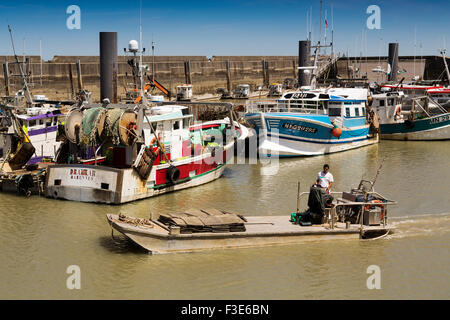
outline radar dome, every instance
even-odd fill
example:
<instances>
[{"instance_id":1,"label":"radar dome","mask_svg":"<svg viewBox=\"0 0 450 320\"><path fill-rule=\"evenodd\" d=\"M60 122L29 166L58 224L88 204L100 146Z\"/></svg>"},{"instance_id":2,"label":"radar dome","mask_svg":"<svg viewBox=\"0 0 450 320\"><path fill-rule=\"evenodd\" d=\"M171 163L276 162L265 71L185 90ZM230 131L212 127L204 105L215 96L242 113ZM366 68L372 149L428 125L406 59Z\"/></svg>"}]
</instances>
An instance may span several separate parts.
<instances>
[{"instance_id":1,"label":"radar dome","mask_svg":"<svg viewBox=\"0 0 450 320\"><path fill-rule=\"evenodd\" d=\"M129 51L133 52L137 52L139 49L138 41L134 40L130 40L132 41L129 41Z\"/></svg>"}]
</instances>

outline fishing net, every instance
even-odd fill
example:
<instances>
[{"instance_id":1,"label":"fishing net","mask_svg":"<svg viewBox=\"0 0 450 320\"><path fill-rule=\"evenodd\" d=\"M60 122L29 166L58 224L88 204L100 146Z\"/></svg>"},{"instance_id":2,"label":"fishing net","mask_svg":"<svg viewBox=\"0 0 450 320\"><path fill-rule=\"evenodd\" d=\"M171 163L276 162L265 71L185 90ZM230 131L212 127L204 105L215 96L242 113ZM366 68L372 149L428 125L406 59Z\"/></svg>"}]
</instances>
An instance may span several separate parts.
<instances>
[{"instance_id":1,"label":"fishing net","mask_svg":"<svg viewBox=\"0 0 450 320\"><path fill-rule=\"evenodd\" d=\"M82 133L81 142L86 145L93 145L98 141L101 134L103 130L103 126L105 118L106 109L102 107L98 107L96 108L92 108L85 111L82 121L81 130Z\"/></svg>"},{"instance_id":2,"label":"fishing net","mask_svg":"<svg viewBox=\"0 0 450 320\"><path fill-rule=\"evenodd\" d=\"M136 125L136 113L132 112L125 111L121 109L109 109L106 115L105 124L105 130L106 136L110 137L114 145L123 145L127 146L132 144L136 137L135 129Z\"/></svg>"}]
</instances>

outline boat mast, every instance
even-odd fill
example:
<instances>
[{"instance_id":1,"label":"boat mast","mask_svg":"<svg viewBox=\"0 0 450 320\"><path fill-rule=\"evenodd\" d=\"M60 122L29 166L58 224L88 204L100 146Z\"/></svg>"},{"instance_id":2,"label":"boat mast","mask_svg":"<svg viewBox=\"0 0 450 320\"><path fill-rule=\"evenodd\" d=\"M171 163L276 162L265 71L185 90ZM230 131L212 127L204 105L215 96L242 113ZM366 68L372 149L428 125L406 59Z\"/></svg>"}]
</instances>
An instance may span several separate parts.
<instances>
[{"instance_id":1,"label":"boat mast","mask_svg":"<svg viewBox=\"0 0 450 320\"><path fill-rule=\"evenodd\" d=\"M155 46L155 42L153 40L153 35L152 37L152 83L154 83L155 73L155 65L154 56Z\"/></svg>"},{"instance_id":2,"label":"boat mast","mask_svg":"<svg viewBox=\"0 0 450 320\"><path fill-rule=\"evenodd\" d=\"M450 82L450 73L448 65L446 60L446 56L445 54L446 50L444 49L442 50L441 51L441 52L443 59L444 64L446 73L447 75L447 81Z\"/></svg>"},{"instance_id":3,"label":"boat mast","mask_svg":"<svg viewBox=\"0 0 450 320\"><path fill-rule=\"evenodd\" d=\"M312 42L312 6L310 6L310 17L309 21L310 25L309 32L309 41Z\"/></svg>"},{"instance_id":4,"label":"boat mast","mask_svg":"<svg viewBox=\"0 0 450 320\"><path fill-rule=\"evenodd\" d=\"M309 13L307 8L306 13L306 39L309 40L310 40L309 37Z\"/></svg>"},{"instance_id":5,"label":"boat mast","mask_svg":"<svg viewBox=\"0 0 450 320\"><path fill-rule=\"evenodd\" d=\"M11 29L9 25L8 24L8 29L10 34L11 42L14 55L16 62L18 65L20 73L22 78L23 84L23 88L25 96L26 99L29 104L33 104L33 102L24 73L20 62L16 53Z\"/></svg>"},{"instance_id":6,"label":"boat mast","mask_svg":"<svg viewBox=\"0 0 450 320\"><path fill-rule=\"evenodd\" d=\"M332 26L331 31L331 54L333 58L334 56L334 23L333 8L333 4L331 4L331 22Z\"/></svg>"},{"instance_id":7,"label":"boat mast","mask_svg":"<svg viewBox=\"0 0 450 320\"><path fill-rule=\"evenodd\" d=\"M413 79L415 79L416 73L416 27L415 25L414 34L414 75Z\"/></svg>"},{"instance_id":8,"label":"boat mast","mask_svg":"<svg viewBox=\"0 0 450 320\"><path fill-rule=\"evenodd\" d=\"M321 30L322 22L322 5L323 1L321 0L320 1L320 15L319 30L319 45L320 47L320 43L322 38Z\"/></svg>"},{"instance_id":9,"label":"boat mast","mask_svg":"<svg viewBox=\"0 0 450 320\"><path fill-rule=\"evenodd\" d=\"M142 29L142 0L140 0L140 41L141 49L140 47L139 67L140 87L140 91L141 99L143 99L144 95L143 87L144 88L143 82L142 65L143 67L142 56L143 48Z\"/></svg>"}]
</instances>

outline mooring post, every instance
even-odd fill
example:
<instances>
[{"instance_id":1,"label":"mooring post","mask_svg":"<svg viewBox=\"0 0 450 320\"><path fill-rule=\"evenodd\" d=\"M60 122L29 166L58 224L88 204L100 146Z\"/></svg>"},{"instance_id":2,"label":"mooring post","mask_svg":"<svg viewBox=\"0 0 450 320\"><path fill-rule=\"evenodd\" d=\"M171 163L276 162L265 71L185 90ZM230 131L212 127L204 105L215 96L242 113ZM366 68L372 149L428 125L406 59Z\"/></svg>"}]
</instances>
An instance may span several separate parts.
<instances>
[{"instance_id":1,"label":"mooring post","mask_svg":"<svg viewBox=\"0 0 450 320\"><path fill-rule=\"evenodd\" d=\"M310 57L311 47L310 49L311 44L310 41L306 40L308 41L299 41L299 67L307 67L311 66L311 61ZM299 70L298 75L298 83L299 87L303 86L307 86L310 85L310 73L304 71L307 71L305 70Z\"/></svg>"},{"instance_id":2,"label":"mooring post","mask_svg":"<svg viewBox=\"0 0 450 320\"><path fill-rule=\"evenodd\" d=\"M266 74L265 67L266 69L266 64L264 59L262 59L262 70L263 82L263 86L267 85L266 84Z\"/></svg>"},{"instance_id":3,"label":"mooring post","mask_svg":"<svg viewBox=\"0 0 450 320\"><path fill-rule=\"evenodd\" d=\"M388 78L389 81L397 81L398 67L398 56L399 44L397 43L389 43L389 50L388 63L390 66L390 72Z\"/></svg>"},{"instance_id":4,"label":"mooring post","mask_svg":"<svg viewBox=\"0 0 450 320\"><path fill-rule=\"evenodd\" d=\"M9 96L10 89L9 78L8 62L7 57L3 66L4 66L4 72L5 90L6 96Z\"/></svg>"},{"instance_id":5,"label":"mooring post","mask_svg":"<svg viewBox=\"0 0 450 320\"><path fill-rule=\"evenodd\" d=\"M70 83L71 91L71 98L75 97L74 96L74 89L72 73L72 68L70 63L67 64L68 70L68 74Z\"/></svg>"},{"instance_id":6,"label":"mooring post","mask_svg":"<svg viewBox=\"0 0 450 320\"><path fill-rule=\"evenodd\" d=\"M293 78L296 79L297 79L297 65L296 60L293 60Z\"/></svg>"},{"instance_id":7,"label":"mooring post","mask_svg":"<svg viewBox=\"0 0 450 320\"><path fill-rule=\"evenodd\" d=\"M81 69L81 65L80 60L77 60L76 66L77 72L78 88L80 92L83 88L82 78Z\"/></svg>"},{"instance_id":8,"label":"mooring post","mask_svg":"<svg viewBox=\"0 0 450 320\"><path fill-rule=\"evenodd\" d=\"M185 74L186 84L191 84L191 75L190 60L186 60L188 61L185 61Z\"/></svg>"},{"instance_id":9,"label":"mooring post","mask_svg":"<svg viewBox=\"0 0 450 320\"><path fill-rule=\"evenodd\" d=\"M99 32L100 52L100 100L102 101L107 97L111 103L117 103L118 101L117 89L118 65L117 36L117 32Z\"/></svg>"},{"instance_id":10,"label":"mooring post","mask_svg":"<svg viewBox=\"0 0 450 320\"><path fill-rule=\"evenodd\" d=\"M227 91L230 92L231 92L231 80L230 65L230 61L228 60L226 60L226 70L227 86Z\"/></svg>"},{"instance_id":11,"label":"mooring post","mask_svg":"<svg viewBox=\"0 0 450 320\"><path fill-rule=\"evenodd\" d=\"M300 213L300 181L298 181L298 187L297 202L297 213Z\"/></svg>"}]
</instances>

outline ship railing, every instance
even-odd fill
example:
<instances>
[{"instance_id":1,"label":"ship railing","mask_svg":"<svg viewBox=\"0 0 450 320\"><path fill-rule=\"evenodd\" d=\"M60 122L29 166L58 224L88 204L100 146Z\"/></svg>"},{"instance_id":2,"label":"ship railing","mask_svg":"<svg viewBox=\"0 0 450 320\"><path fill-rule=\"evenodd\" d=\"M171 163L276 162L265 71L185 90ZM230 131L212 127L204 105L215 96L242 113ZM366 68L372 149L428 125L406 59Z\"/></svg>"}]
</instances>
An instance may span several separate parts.
<instances>
[{"instance_id":1,"label":"ship railing","mask_svg":"<svg viewBox=\"0 0 450 320\"><path fill-rule=\"evenodd\" d=\"M265 113L270 112L291 112L313 114L325 114L323 107L318 101L302 101L301 103L293 102L289 100L282 101L248 101L246 105L246 113L254 113L261 112Z\"/></svg>"},{"instance_id":2,"label":"ship railing","mask_svg":"<svg viewBox=\"0 0 450 320\"><path fill-rule=\"evenodd\" d=\"M381 223L385 228L387 224L387 214L388 216L387 206L399 204L396 202L398 201L390 200L386 198L380 194L374 191L365 192L365 196L372 195L376 199L380 199L383 201L381 203L367 202L368 201L360 202L352 201L343 199L343 192L330 192L331 195L340 195L341 197L337 198L336 203L333 203L332 207L328 208L325 208L325 214L327 219L326 223L329 224L330 228L334 229L335 225L338 220L338 216L337 212L339 212L341 208L358 206L361 207L357 218L356 223L360 225L361 230L363 230L364 222L363 215L366 207L379 206L382 211L382 216ZM300 192L300 186L298 190L297 203L297 213L300 213L300 198L305 195L309 195L311 192Z\"/></svg>"}]
</instances>

